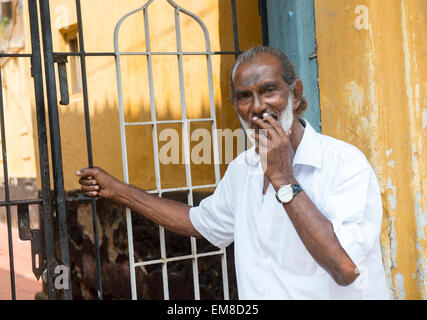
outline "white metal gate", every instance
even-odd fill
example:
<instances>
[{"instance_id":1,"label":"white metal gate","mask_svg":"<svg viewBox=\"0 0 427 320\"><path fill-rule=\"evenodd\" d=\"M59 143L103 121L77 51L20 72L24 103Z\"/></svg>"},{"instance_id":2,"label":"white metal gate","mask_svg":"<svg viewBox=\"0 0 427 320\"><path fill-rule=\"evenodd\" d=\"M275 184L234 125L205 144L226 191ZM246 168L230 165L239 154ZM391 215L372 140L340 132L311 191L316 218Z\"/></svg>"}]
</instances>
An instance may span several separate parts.
<instances>
[{"instance_id":1,"label":"white metal gate","mask_svg":"<svg viewBox=\"0 0 427 320\"><path fill-rule=\"evenodd\" d=\"M209 32L201 19L189 11L179 6L173 0L167 0L174 10L177 52L156 52L151 50L150 41L150 34L148 20L148 9L153 0L149 0L141 7L125 15L120 19L115 28L114 42L120 122L122 149L122 157L125 183L129 183L129 176L125 128L129 126L152 126L152 130L156 189L147 192L161 196L167 192L186 191L189 206L193 206L193 190L216 187L220 179L220 172L218 154L218 143L216 133L216 123L211 56L217 54L228 54L237 55L239 51L238 45L235 9L235 1L232 0L233 16L233 22L235 34L235 51L221 52L211 50ZM168 278L167 266L168 262L191 259L192 263L194 291L195 299L200 299L200 295L198 271L198 258L206 256L219 255L221 259L221 263L224 299L229 299L229 293L226 254L225 249L203 253L197 253L196 239L191 236L191 254L174 257L167 257L164 228L159 225L161 259L142 261L135 261L132 227L131 210L126 207L126 213L128 236L132 299L137 299L135 268L148 265L162 264L162 275L164 299L169 299ZM125 122L124 113L120 58L125 55L141 55L147 57L149 91L150 97L151 121L137 122ZM180 91L181 120L157 120L154 96L152 61L153 55L176 55L178 62L178 67ZM160 172L159 153L157 130L158 124L171 124L173 123L181 123L185 161L186 179L186 186L178 188L162 188ZM210 118L188 119L186 115L185 89L184 84L183 55L194 55L205 56L207 65L210 114ZM209 121L211 124L214 162L215 184L209 185L193 185L191 177L189 136L189 123L197 121ZM123 52L119 50L118 38L120 27L126 18L141 11L143 12L146 47L146 52ZM196 52L182 51L180 27L180 14L187 15L196 21L202 30L205 38L205 51Z\"/></svg>"}]
</instances>

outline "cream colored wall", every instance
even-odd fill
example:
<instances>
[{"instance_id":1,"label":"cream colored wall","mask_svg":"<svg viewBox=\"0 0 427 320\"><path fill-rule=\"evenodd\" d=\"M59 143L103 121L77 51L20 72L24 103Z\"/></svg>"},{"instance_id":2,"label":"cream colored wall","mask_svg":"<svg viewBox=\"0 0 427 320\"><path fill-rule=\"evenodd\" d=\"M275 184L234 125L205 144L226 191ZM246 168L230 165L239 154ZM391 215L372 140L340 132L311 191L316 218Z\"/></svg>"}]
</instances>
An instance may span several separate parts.
<instances>
[{"instance_id":1,"label":"cream colored wall","mask_svg":"<svg viewBox=\"0 0 427 320\"><path fill-rule=\"evenodd\" d=\"M427 2L423 0L351 0L345 1L315 0L316 34L318 49L319 81L322 131L326 134L348 141L362 150L368 158L376 173L381 187L384 211L381 239L384 263L394 299L427 299L427 162L426 136L427 124L427 105L425 95L427 87L426 56Z\"/></svg>"}]
</instances>

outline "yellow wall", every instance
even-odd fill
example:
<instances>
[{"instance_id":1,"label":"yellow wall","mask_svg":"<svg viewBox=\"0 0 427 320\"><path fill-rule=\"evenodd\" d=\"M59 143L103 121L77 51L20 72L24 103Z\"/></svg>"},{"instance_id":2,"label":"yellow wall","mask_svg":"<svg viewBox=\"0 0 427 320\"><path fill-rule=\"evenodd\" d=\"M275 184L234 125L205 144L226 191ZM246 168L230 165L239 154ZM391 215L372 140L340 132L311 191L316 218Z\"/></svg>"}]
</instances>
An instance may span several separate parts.
<instances>
[{"instance_id":1,"label":"yellow wall","mask_svg":"<svg viewBox=\"0 0 427 320\"><path fill-rule=\"evenodd\" d=\"M31 114L31 102L34 96L32 82L30 82L30 62L29 58L23 58L2 58L1 63L5 129L7 153L8 171L9 178L26 178L30 177L35 178L36 172L36 164L34 148L33 130L33 126ZM16 53L20 54L28 52L30 44L23 26L28 25L25 20L26 16L20 15L21 11L18 11L17 19L11 27L13 31L10 35L6 32L0 36L0 42L7 41L10 43L8 53ZM3 167L0 170L0 177L4 176ZM0 158L1 165L3 165L3 156L1 153ZM25 14L28 15L27 11L23 10ZM9 35L11 39L4 39L8 37Z\"/></svg>"},{"instance_id":2,"label":"yellow wall","mask_svg":"<svg viewBox=\"0 0 427 320\"><path fill-rule=\"evenodd\" d=\"M88 57L86 61L87 67L88 87L95 165L102 167L120 179L123 178L114 57ZM131 0L115 1L93 0L82 2L84 39L86 52L113 52L113 32L116 23L123 15L141 6L145 2ZM65 185L66 189L78 188L75 170L87 166L87 161L82 94L75 94L70 97L70 106L59 106ZM121 64L126 122L150 120L150 108L146 56L122 56ZM155 100L158 120L181 119L177 56L153 56ZM212 51L234 50L230 1L211 0L207 1L181 0L176 3L198 15L204 21L210 33ZM155 182L151 126L139 127L128 127L127 131L130 183L146 189L154 188ZM184 56L185 92L188 118L209 117L209 107L206 62L205 56ZM238 128L239 124L229 99L229 70L234 60L234 55L228 56L213 56L212 61L216 111L218 128ZM165 0L155 0L148 9L152 51L176 51L176 45L173 9ZM240 46L241 50L261 43L261 29L256 0L237 1ZM66 27L76 23L75 0L52 0L51 7L53 43L55 51L65 51L66 47L61 32ZM145 51L143 16L141 12L126 19L120 30L119 41L121 51ZM197 23L186 16L181 14L181 30L183 51L205 51L203 33ZM161 165L162 187L185 186L185 165ZM213 165L192 165L193 185L214 183ZM169 127L181 132L180 124ZM202 127L210 129L208 123L202 123ZM225 164L221 166L221 174L227 168ZM159 125L159 130L167 127ZM199 126L191 126L192 130ZM160 147L166 142L160 142Z\"/></svg>"},{"instance_id":3,"label":"yellow wall","mask_svg":"<svg viewBox=\"0 0 427 320\"><path fill-rule=\"evenodd\" d=\"M32 88L28 86L25 80L25 72L28 72L30 65L28 61L17 61L13 59L9 59L2 63L2 71L3 77L2 81L5 122L8 171L9 178L18 178L35 177L36 167L33 136L33 129L31 115L31 105L30 96L26 96L23 92L33 92ZM0 176L4 177L3 167L0 171ZM0 156L1 162L3 162L3 156ZM20 58L21 60L26 58Z\"/></svg>"},{"instance_id":4,"label":"yellow wall","mask_svg":"<svg viewBox=\"0 0 427 320\"><path fill-rule=\"evenodd\" d=\"M427 299L427 293L427 170L426 157L427 105L425 95L427 84L426 56L427 4L426 0L315 0L316 33L318 50L319 80L322 132L344 140L358 146L367 156L374 168L380 183L383 197L384 214L381 237L384 263L394 299Z\"/></svg>"}]
</instances>

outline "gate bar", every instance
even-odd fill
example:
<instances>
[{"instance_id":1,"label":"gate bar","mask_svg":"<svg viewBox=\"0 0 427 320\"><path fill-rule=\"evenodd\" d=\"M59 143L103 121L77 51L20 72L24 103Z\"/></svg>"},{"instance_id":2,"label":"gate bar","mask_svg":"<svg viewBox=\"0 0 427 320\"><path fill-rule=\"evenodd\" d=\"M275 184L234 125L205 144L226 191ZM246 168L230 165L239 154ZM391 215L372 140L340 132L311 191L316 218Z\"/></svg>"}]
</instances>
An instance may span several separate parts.
<instances>
[{"instance_id":1,"label":"gate bar","mask_svg":"<svg viewBox=\"0 0 427 320\"><path fill-rule=\"evenodd\" d=\"M206 51L208 54L206 55L207 59L208 84L209 90L210 116L214 119L216 119L216 115L214 99L213 79L212 72L212 66L211 55L210 40L209 33L205 25L201 19L186 9L180 8L180 11L189 16L193 18L200 26L204 34ZM212 132L213 148L214 163L215 179L217 185L220 179L219 164L218 144L218 140L216 126L216 121L213 121L211 125ZM221 257L221 261L223 280L223 287L224 299L227 300L229 299L229 294L228 279L227 270L226 251L223 247ZM173 0L167 0L170 4L176 8L178 7Z\"/></svg>"},{"instance_id":2,"label":"gate bar","mask_svg":"<svg viewBox=\"0 0 427 320\"><path fill-rule=\"evenodd\" d=\"M235 52L235 57L237 58L240 53L239 43L238 32L237 10L236 5L236 0L231 0L232 11L233 29L234 46ZM240 123L241 130L243 150L247 150L247 143L246 133L244 129Z\"/></svg>"},{"instance_id":3,"label":"gate bar","mask_svg":"<svg viewBox=\"0 0 427 320\"><path fill-rule=\"evenodd\" d=\"M7 162L7 153L6 144L5 129L4 112L3 93L2 76L1 65L0 67L0 107L1 129L1 138L3 162L4 181L5 189L6 209L8 240L9 261L10 269L10 279L12 300L16 300L15 272L14 268L13 247L12 228L11 221L10 202L9 204L10 198Z\"/></svg>"},{"instance_id":4,"label":"gate bar","mask_svg":"<svg viewBox=\"0 0 427 320\"><path fill-rule=\"evenodd\" d=\"M46 90L49 114L49 124L51 144L52 161L54 181L54 189L57 202L56 206L59 229L59 233L61 250L61 261L70 271L70 263L68 243L68 234L66 216L64 184L61 145L59 121L56 86L52 42L51 24L50 17L49 0L40 0L40 17L42 30L43 48L45 67ZM66 300L72 300L72 294L71 286L69 284L68 289L64 289L64 296ZM68 281L70 282L71 276Z\"/></svg>"},{"instance_id":5,"label":"gate bar","mask_svg":"<svg viewBox=\"0 0 427 320\"><path fill-rule=\"evenodd\" d=\"M178 64L181 104L182 130L182 134L184 146L184 150L186 178L186 185L192 187L192 182L191 171L189 138L190 126L187 117L184 77L182 49L180 25L180 18L179 14L181 8L177 6L174 3L168 2L175 7L175 19L176 39ZM193 283L195 300L200 300L200 293L198 271L198 261L195 255L197 252L196 241L194 237L190 237L191 247L191 252L193 256L192 262L193 276ZM193 193L191 189L187 193L188 205L193 206Z\"/></svg>"},{"instance_id":6,"label":"gate bar","mask_svg":"<svg viewBox=\"0 0 427 320\"><path fill-rule=\"evenodd\" d=\"M121 73L121 64L120 57L121 53L119 49L118 38L119 29L124 20L131 15L147 7L153 0L148 0L142 7L132 11L123 16L117 23L114 30L114 49L116 70L118 103L119 109L120 130L121 140L122 159L124 183L128 184L129 182L128 164L127 157L127 148L124 113L123 106L122 80ZM131 290L131 295L133 300L137 299L136 277L134 264L135 262L133 242L133 233L131 212L130 208L126 207L126 217L128 241L129 258Z\"/></svg>"},{"instance_id":7,"label":"gate bar","mask_svg":"<svg viewBox=\"0 0 427 320\"><path fill-rule=\"evenodd\" d=\"M49 300L56 300L56 292L54 286L54 268L56 267L55 254L52 217L52 211L51 192L48 151L45 106L43 88L43 82L41 58L38 19L37 2L32 0L28 0L31 38L32 58L32 75L34 79L34 84L36 111L38 138L39 155L40 171L42 186L42 210L45 241L47 277L48 296ZM26 201L21 201L20 203L31 204L30 200Z\"/></svg>"},{"instance_id":8,"label":"gate bar","mask_svg":"<svg viewBox=\"0 0 427 320\"><path fill-rule=\"evenodd\" d=\"M262 39L262 43L264 46L268 46L269 44L268 24L267 4L266 0L258 0L258 4L259 14L261 19Z\"/></svg>"},{"instance_id":9,"label":"gate bar","mask_svg":"<svg viewBox=\"0 0 427 320\"><path fill-rule=\"evenodd\" d=\"M135 263L135 267L139 267L148 265L159 264L163 263L179 261L186 260L203 257L218 255L222 255L223 254L223 250L222 249L220 250L207 252L203 253L199 253L181 256L173 257L162 259L152 260L140 262Z\"/></svg>"},{"instance_id":10,"label":"gate bar","mask_svg":"<svg viewBox=\"0 0 427 320\"><path fill-rule=\"evenodd\" d=\"M147 58L147 65L150 99L150 113L152 125L152 134L154 154L154 160L156 183L156 188L158 192L158 196L162 197L160 169L160 164L158 156L159 152L157 133L157 118L156 114L154 88L152 66L151 46L148 16L148 2L147 7L143 8L145 37L146 43L146 49L148 53ZM162 266L162 278L164 297L165 300L169 300L168 274L167 269L167 265L165 262ZM159 225L160 249L162 258L166 260L166 254L165 231L163 227Z\"/></svg>"},{"instance_id":11,"label":"gate bar","mask_svg":"<svg viewBox=\"0 0 427 320\"><path fill-rule=\"evenodd\" d=\"M85 119L86 135L88 158L88 164L91 169L93 166L93 158L92 145L88 99L88 95L86 71L86 63L84 46L83 27L80 0L76 0L77 21L78 27L78 34L81 71L82 84L84 107L84 115ZM91 203L92 205L92 220L94 237L95 247L95 252L97 276L98 294L98 299L103 300L102 278L101 269L101 262L99 244L99 238L97 221L96 210L96 199L92 199Z\"/></svg>"},{"instance_id":12,"label":"gate bar","mask_svg":"<svg viewBox=\"0 0 427 320\"><path fill-rule=\"evenodd\" d=\"M20 54L4 53L0 53L0 58L5 57L31 57L31 54Z\"/></svg>"},{"instance_id":13,"label":"gate bar","mask_svg":"<svg viewBox=\"0 0 427 320\"><path fill-rule=\"evenodd\" d=\"M16 205L33 204L41 204L43 203L43 199L29 199L25 200L16 200L4 201L0 201L0 207L4 207L8 205L8 204L12 206Z\"/></svg>"},{"instance_id":14,"label":"gate bar","mask_svg":"<svg viewBox=\"0 0 427 320\"><path fill-rule=\"evenodd\" d=\"M232 12L233 30L234 46L235 50L235 54L236 58L238 56L240 52L239 45L238 30L237 15L236 4L236 0L231 0Z\"/></svg>"},{"instance_id":15,"label":"gate bar","mask_svg":"<svg viewBox=\"0 0 427 320\"><path fill-rule=\"evenodd\" d=\"M213 51L209 52L203 51L182 51L181 54L184 55L238 55L240 51ZM170 51L168 52L164 52L150 51L152 52L143 51L141 52L136 51L132 52L120 52L120 55L175 55L175 56L179 54L179 52ZM84 55L87 56L114 56L117 55L113 52L85 52ZM59 56L79 56L82 54L78 52L54 52L54 55ZM0 54L1 58L3 54ZM23 56L22 54L19 56ZM17 55L12 55L15 56Z\"/></svg>"}]
</instances>

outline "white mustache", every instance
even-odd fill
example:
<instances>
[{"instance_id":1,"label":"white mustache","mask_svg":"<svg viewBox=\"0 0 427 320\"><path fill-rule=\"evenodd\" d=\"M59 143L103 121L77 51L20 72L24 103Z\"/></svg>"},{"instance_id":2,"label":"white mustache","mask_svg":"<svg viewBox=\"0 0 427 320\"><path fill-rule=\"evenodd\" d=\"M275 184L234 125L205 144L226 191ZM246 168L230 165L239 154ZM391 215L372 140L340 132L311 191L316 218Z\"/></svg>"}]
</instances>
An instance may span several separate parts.
<instances>
[{"instance_id":1,"label":"white mustache","mask_svg":"<svg viewBox=\"0 0 427 320\"><path fill-rule=\"evenodd\" d=\"M285 132L289 130L291 128L293 121L293 98L292 94L289 94L288 100L288 104L282 113L280 114L279 121L282 128ZM249 130L254 130L252 129L251 129L248 122L243 119L239 114L238 116L239 118L242 126L246 133L251 143L254 144L255 140Z\"/></svg>"}]
</instances>

